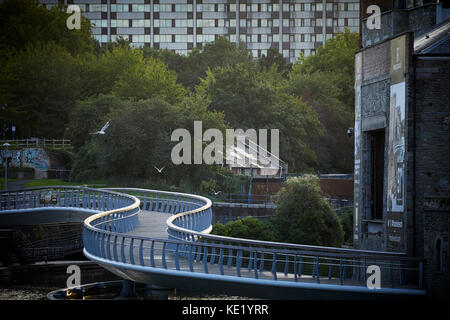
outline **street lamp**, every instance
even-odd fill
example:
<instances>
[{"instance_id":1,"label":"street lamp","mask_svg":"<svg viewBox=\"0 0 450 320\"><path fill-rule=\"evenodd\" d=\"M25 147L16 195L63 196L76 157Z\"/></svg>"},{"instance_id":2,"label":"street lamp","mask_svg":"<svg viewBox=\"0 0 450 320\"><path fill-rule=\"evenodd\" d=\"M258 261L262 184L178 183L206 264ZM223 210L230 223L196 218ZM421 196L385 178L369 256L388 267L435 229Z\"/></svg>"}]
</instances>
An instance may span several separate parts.
<instances>
[{"instance_id":1,"label":"street lamp","mask_svg":"<svg viewBox=\"0 0 450 320\"><path fill-rule=\"evenodd\" d=\"M3 147L5 147L6 152L3 154L5 154L4 158L5 164L5 191L7 191L7 170L8 162L7 160L8 156L7 158L8 153L7 155L8 148L10 145L9 143L5 143L4 142Z\"/></svg>"}]
</instances>

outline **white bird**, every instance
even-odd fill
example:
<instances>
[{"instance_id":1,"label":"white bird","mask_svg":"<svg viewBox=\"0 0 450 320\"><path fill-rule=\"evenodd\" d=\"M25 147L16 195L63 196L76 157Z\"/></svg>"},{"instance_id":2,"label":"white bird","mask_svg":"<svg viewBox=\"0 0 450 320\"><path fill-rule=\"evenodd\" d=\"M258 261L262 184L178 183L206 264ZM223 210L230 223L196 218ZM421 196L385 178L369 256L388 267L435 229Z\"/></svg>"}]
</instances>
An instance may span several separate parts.
<instances>
[{"instance_id":1,"label":"white bird","mask_svg":"<svg viewBox=\"0 0 450 320\"><path fill-rule=\"evenodd\" d=\"M216 196L221 193L221 191L217 191L217 193L214 189L213 191L215 196Z\"/></svg>"},{"instance_id":2,"label":"white bird","mask_svg":"<svg viewBox=\"0 0 450 320\"><path fill-rule=\"evenodd\" d=\"M165 167L163 167L160 169L155 166L154 167L159 173L163 173L162 172Z\"/></svg>"},{"instance_id":3,"label":"white bird","mask_svg":"<svg viewBox=\"0 0 450 320\"><path fill-rule=\"evenodd\" d=\"M111 120L109 120L102 128L101 130L96 132L90 134L105 134L105 130L109 127Z\"/></svg>"}]
</instances>

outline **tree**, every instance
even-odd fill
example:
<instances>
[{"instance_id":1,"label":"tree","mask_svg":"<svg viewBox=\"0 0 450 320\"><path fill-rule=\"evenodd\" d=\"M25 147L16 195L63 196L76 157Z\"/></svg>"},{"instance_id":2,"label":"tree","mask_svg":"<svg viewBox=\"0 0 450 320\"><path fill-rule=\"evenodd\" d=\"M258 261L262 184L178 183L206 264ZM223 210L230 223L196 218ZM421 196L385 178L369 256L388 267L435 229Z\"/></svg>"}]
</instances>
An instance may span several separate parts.
<instances>
[{"instance_id":1,"label":"tree","mask_svg":"<svg viewBox=\"0 0 450 320\"><path fill-rule=\"evenodd\" d=\"M323 136L313 136L309 142L317 156L318 163L317 170L324 172L350 172L353 167L353 140L348 138L346 134L348 128L353 126L354 119L354 56L358 48L358 34L351 33L347 28L345 32L337 33L334 38L327 40L324 46L317 49L316 55L302 56L293 66L289 76L289 93L299 97L316 111L325 130Z\"/></svg>"},{"instance_id":2,"label":"tree","mask_svg":"<svg viewBox=\"0 0 450 320\"><path fill-rule=\"evenodd\" d=\"M192 88L200 83L200 79L205 76L208 69L213 69L220 66L233 66L239 63L247 64L253 61L253 57L243 43L241 42L237 45L230 42L224 37L220 37L213 42L206 44L202 50L195 48L189 53L185 61L182 71L178 74L180 82L186 86Z\"/></svg>"},{"instance_id":3,"label":"tree","mask_svg":"<svg viewBox=\"0 0 450 320\"><path fill-rule=\"evenodd\" d=\"M281 188L276 198L276 216L274 220L275 227L277 231L279 241L294 243L313 245L341 247L343 239L343 232L342 227L335 213L330 207L326 199L322 196L320 186L317 177L312 175L305 175L300 177L288 178L285 185Z\"/></svg>"},{"instance_id":4,"label":"tree","mask_svg":"<svg viewBox=\"0 0 450 320\"><path fill-rule=\"evenodd\" d=\"M82 98L82 81L79 71L80 63L66 49L52 42L46 43L40 43L29 44L26 48L10 58L7 62L3 72L5 76L0 81L2 94L8 96L7 100L9 116L13 112L14 120L12 119L23 135L53 138L61 138L68 120L70 111L76 100Z\"/></svg>"},{"instance_id":5,"label":"tree","mask_svg":"<svg viewBox=\"0 0 450 320\"><path fill-rule=\"evenodd\" d=\"M238 64L234 66L217 67L208 71L206 76L196 88L196 93L209 97L211 110L223 112L227 122L233 129L280 129L280 158L288 162L291 169L306 170L315 164L315 156L308 143L308 136L321 134L321 126L316 114L313 110L299 99L288 93L286 83L282 76L277 72L275 66L268 70L260 71L258 65L253 61L246 64Z\"/></svg>"},{"instance_id":6,"label":"tree","mask_svg":"<svg viewBox=\"0 0 450 320\"><path fill-rule=\"evenodd\" d=\"M5 0L0 5L0 38L0 51L4 54L12 50L18 52L37 42L47 42L51 41L64 48L72 54L79 54L85 52L91 52L94 47L95 41L91 36L91 26L88 19L81 17L81 29L69 30L66 25L66 20L70 15L66 13L66 6L61 5L48 10L40 4L38 0Z\"/></svg>"},{"instance_id":7,"label":"tree","mask_svg":"<svg viewBox=\"0 0 450 320\"><path fill-rule=\"evenodd\" d=\"M262 55L259 59L259 63L261 70L266 70L270 69L273 65L277 65L277 71L283 75L283 77L287 77L288 74L291 69L292 65L287 59L283 57L283 55L279 53L278 49L274 48L270 48L267 52L267 55Z\"/></svg>"}]
</instances>

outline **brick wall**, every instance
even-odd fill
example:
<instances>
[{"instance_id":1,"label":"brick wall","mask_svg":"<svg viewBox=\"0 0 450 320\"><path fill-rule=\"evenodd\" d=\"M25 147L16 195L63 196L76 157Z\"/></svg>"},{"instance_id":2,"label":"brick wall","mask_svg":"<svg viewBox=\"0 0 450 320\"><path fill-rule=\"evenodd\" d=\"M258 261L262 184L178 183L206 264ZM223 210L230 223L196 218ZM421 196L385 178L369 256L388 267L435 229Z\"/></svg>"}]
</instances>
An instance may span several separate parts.
<instances>
[{"instance_id":1,"label":"brick wall","mask_svg":"<svg viewBox=\"0 0 450 320\"><path fill-rule=\"evenodd\" d=\"M432 288L431 295L436 296L450 298L450 210L435 210L426 205L427 198L440 197L448 199L450 195L450 137L449 127L450 121L450 90L447 89L450 82L450 61L418 60L416 72L416 249L418 254L422 254L427 261L425 268L427 287ZM442 244L441 271L437 263L436 244L439 238ZM410 141L412 144L412 121L410 121ZM412 162L412 153L410 153L410 162ZM410 119L414 115L410 112Z\"/></svg>"}]
</instances>

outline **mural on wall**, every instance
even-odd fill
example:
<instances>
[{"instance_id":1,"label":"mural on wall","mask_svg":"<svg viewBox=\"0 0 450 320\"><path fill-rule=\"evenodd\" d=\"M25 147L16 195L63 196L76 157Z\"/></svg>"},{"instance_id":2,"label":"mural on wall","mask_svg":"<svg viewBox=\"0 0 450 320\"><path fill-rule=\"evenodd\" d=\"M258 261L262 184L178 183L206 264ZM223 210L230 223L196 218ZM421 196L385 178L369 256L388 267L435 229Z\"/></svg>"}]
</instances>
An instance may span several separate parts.
<instances>
[{"instance_id":1,"label":"mural on wall","mask_svg":"<svg viewBox=\"0 0 450 320\"><path fill-rule=\"evenodd\" d=\"M46 171L50 168L50 163L49 159L47 155L43 149L35 148L27 148L23 150L23 166L26 167L30 167L39 170Z\"/></svg>"},{"instance_id":2,"label":"mural on wall","mask_svg":"<svg viewBox=\"0 0 450 320\"><path fill-rule=\"evenodd\" d=\"M405 141L406 123L405 119L406 105L406 86L405 82L406 60L406 35L401 36L391 40L391 63L390 74L391 78L390 93L388 151L388 170L387 193L386 198L387 202L386 223L387 245L388 249L399 251L404 250L405 245L404 241L405 227L405 201L406 197L405 192L406 162L406 146Z\"/></svg>"},{"instance_id":3,"label":"mural on wall","mask_svg":"<svg viewBox=\"0 0 450 320\"><path fill-rule=\"evenodd\" d=\"M404 130L405 132L405 81L391 86L390 120L389 131L389 151L388 182L387 205L387 210L394 212L402 212L404 209L404 192L405 184L404 178L405 174L404 169L405 143Z\"/></svg>"},{"instance_id":4,"label":"mural on wall","mask_svg":"<svg viewBox=\"0 0 450 320\"><path fill-rule=\"evenodd\" d=\"M360 184L361 176L360 178L361 160L361 152L360 148L361 144L361 95L362 73L362 53L357 53L355 56L355 112L354 141L355 148L354 151L354 196L354 237L355 243L358 239L359 235L358 231L359 225L359 214L360 192Z\"/></svg>"}]
</instances>

